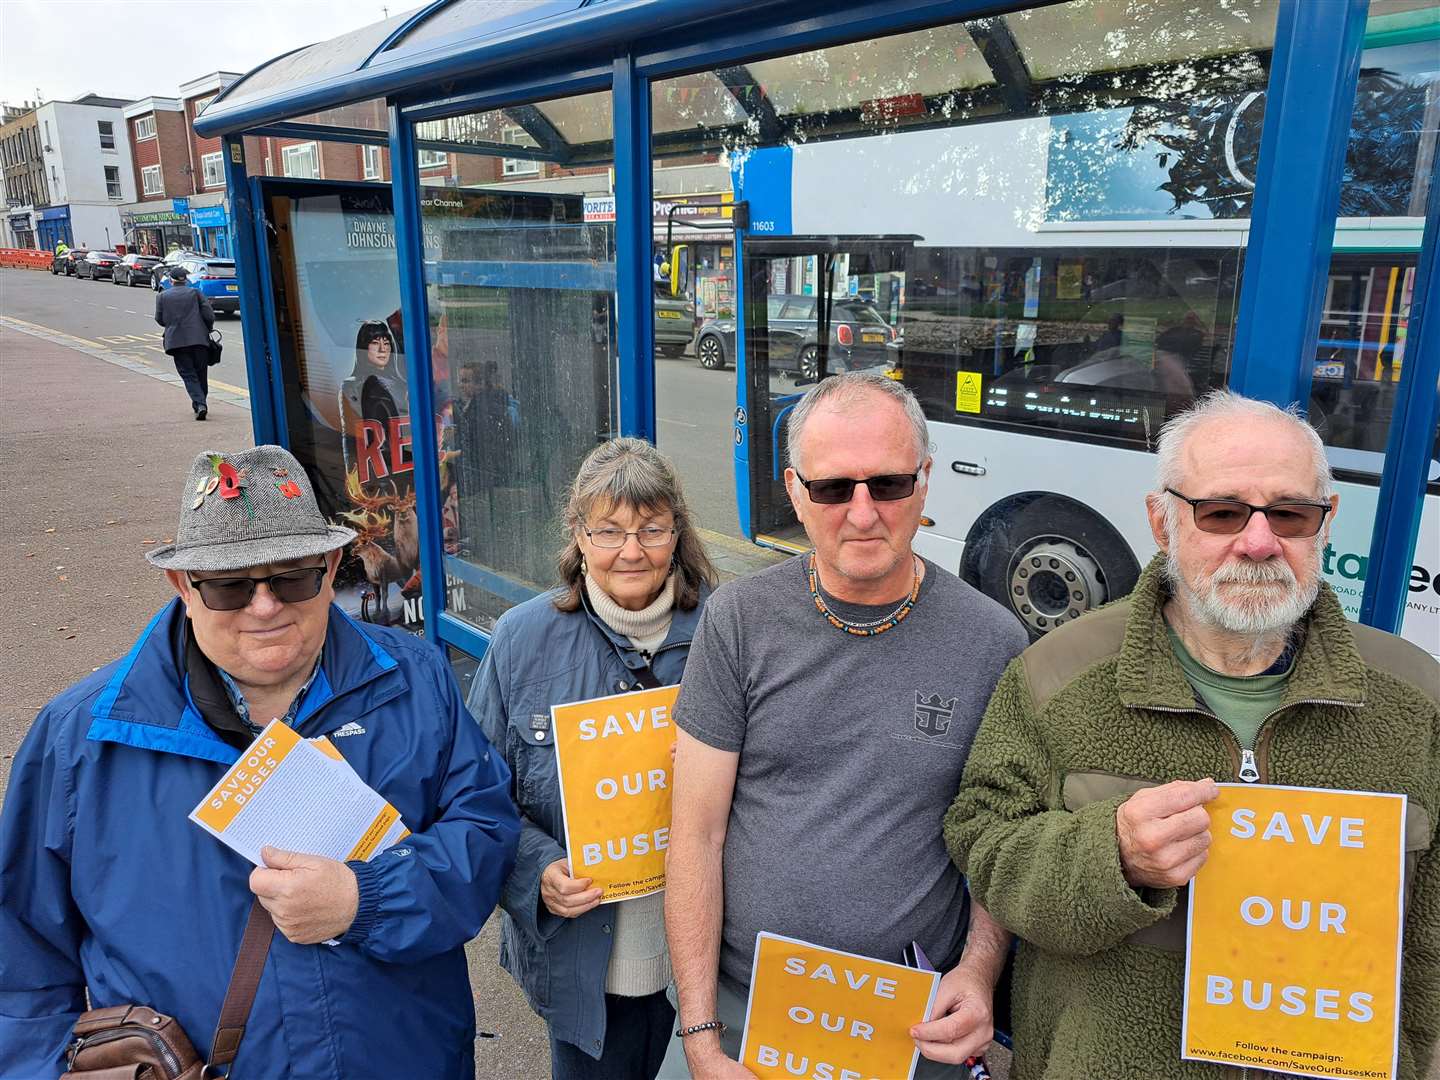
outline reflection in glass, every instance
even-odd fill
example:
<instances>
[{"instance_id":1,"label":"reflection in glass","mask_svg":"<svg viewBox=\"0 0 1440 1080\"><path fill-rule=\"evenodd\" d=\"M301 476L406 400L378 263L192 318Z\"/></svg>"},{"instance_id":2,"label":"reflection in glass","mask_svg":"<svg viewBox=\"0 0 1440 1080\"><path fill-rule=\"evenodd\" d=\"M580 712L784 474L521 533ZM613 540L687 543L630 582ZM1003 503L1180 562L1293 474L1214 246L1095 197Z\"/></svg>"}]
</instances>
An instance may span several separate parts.
<instances>
[{"instance_id":1,"label":"reflection in glass","mask_svg":"<svg viewBox=\"0 0 1440 1080\"><path fill-rule=\"evenodd\" d=\"M1357 246L1379 218L1387 219L1386 245L1398 250L1369 253L1337 251L1331 264L1314 363L1309 415L1327 444L1332 465L1344 475L1375 481L1381 474L1404 362L1425 206L1434 172L1440 111L1440 29L1430 39L1371 49L1363 53L1341 195L1337 247ZM1405 15L1393 13L1378 23L1381 30ZM1440 469L1432 468L1432 490L1440 491ZM1439 441L1434 456L1440 462Z\"/></svg>"},{"instance_id":2,"label":"reflection in glass","mask_svg":"<svg viewBox=\"0 0 1440 1080\"><path fill-rule=\"evenodd\" d=\"M515 109L463 115L424 124L420 137L451 145L443 165L422 173L421 210L432 346L431 361L442 426L441 478L445 545L452 583L446 610L486 629L503 610L553 584L559 500L585 453L614 431L614 212L610 189L609 93Z\"/></svg>"}]
</instances>

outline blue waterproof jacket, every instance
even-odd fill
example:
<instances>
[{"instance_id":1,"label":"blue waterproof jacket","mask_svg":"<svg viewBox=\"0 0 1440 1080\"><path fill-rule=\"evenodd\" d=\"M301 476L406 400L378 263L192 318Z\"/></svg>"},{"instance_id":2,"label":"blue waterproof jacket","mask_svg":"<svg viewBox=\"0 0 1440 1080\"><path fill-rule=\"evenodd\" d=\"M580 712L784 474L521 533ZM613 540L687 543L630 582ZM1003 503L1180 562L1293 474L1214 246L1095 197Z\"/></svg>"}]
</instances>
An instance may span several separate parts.
<instances>
[{"instance_id":1,"label":"blue waterproof jacket","mask_svg":"<svg viewBox=\"0 0 1440 1080\"><path fill-rule=\"evenodd\" d=\"M610 628L586 607L572 614L554 608L554 592L530 599L502 615L467 701L494 746L503 754L513 773L512 794L521 811L521 835L516 863L500 897L503 914L500 961L523 989L533 1009L548 1022L553 1035L598 1058L604 1045L606 1022L604 987L612 945L613 905L602 905L572 920L552 915L540 899L540 878L546 866L566 856L560 794L549 718L551 706L640 689L635 673L646 665L629 639ZM652 672L662 684L679 683L706 593L693 611L674 610L670 631L651 661Z\"/></svg>"},{"instance_id":2,"label":"blue waterproof jacket","mask_svg":"<svg viewBox=\"0 0 1440 1080\"><path fill-rule=\"evenodd\" d=\"M189 820L188 815L239 754L201 720L182 674L184 609L176 600L155 617L128 654L60 695L42 711L16 757L0 822L0 1079L37 1080L59 1076L69 1031L89 995L91 1008L136 1002L175 1016L202 1056L207 1054L252 898L246 882L253 866ZM258 1080L422 1077L443 1080L473 1077L474 1011L463 946L483 925L512 866L519 824L508 794L509 773L468 714L444 655L434 646L400 631L359 624L333 606L319 671L293 724L304 737L328 736L361 777L397 808L414 834L366 864L351 863L359 883L358 916L338 945L295 945L276 932L233 1074Z\"/></svg>"}]
</instances>

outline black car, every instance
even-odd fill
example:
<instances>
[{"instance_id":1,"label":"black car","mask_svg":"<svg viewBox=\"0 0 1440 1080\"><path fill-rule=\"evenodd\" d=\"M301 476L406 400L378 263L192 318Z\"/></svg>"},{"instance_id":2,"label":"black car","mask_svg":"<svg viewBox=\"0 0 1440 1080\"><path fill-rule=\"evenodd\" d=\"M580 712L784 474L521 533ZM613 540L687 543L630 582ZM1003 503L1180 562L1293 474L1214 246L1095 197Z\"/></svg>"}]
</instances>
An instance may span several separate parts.
<instances>
[{"instance_id":1,"label":"black car","mask_svg":"<svg viewBox=\"0 0 1440 1080\"><path fill-rule=\"evenodd\" d=\"M147 285L151 284L153 267L160 265L161 259L157 257L142 255L133 252L126 255L113 268L112 279L114 283L129 286L138 284Z\"/></svg>"},{"instance_id":2,"label":"black car","mask_svg":"<svg viewBox=\"0 0 1440 1080\"><path fill-rule=\"evenodd\" d=\"M89 253L88 249L69 248L64 253L56 255L52 261L51 272L53 276L62 274L67 276L75 274L75 261L84 259Z\"/></svg>"},{"instance_id":3,"label":"black car","mask_svg":"<svg viewBox=\"0 0 1440 1080\"><path fill-rule=\"evenodd\" d=\"M123 257L113 251L92 250L87 253L83 259L77 259L73 267L76 278L86 278L93 280L110 279L116 266Z\"/></svg>"},{"instance_id":4,"label":"black car","mask_svg":"<svg viewBox=\"0 0 1440 1080\"><path fill-rule=\"evenodd\" d=\"M833 300L830 311L827 371L835 373L889 365L898 349L898 335L874 307L863 301L845 298ZM767 333L769 344L769 363L772 370L793 372L800 378L813 382L819 375L818 321L819 309L817 296L781 294L768 297L767 314ZM701 367L718 370L733 360L735 344L735 320L729 318L713 320L702 326L695 346Z\"/></svg>"}]
</instances>

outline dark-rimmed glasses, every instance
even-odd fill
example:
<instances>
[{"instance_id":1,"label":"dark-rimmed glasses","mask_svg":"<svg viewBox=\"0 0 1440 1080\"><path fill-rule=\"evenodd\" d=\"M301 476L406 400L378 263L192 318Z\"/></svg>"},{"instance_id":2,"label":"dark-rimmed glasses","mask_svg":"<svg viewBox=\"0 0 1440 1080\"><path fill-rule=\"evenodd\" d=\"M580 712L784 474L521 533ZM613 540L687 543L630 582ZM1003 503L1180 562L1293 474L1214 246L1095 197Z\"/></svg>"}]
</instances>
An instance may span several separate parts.
<instances>
[{"instance_id":1,"label":"dark-rimmed glasses","mask_svg":"<svg viewBox=\"0 0 1440 1080\"><path fill-rule=\"evenodd\" d=\"M642 547L649 548L657 548L665 546L676 532L676 526L665 527L651 525L637 530L627 531L613 527L591 528L582 529L595 547L605 549L618 549L624 546L629 536L635 536Z\"/></svg>"},{"instance_id":2,"label":"dark-rimmed glasses","mask_svg":"<svg viewBox=\"0 0 1440 1080\"><path fill-rule=\"evenodd\" d=\"M852 498L857 484L864 484L867 488L870 498L875 501L897 501L910 497L914 492L921 471L918 467L914 473L900 474L883 474L862 479L842 478L832 478L807 480L796 471L796 479L805 487L812 502L819 504L841 504L849 502Z\"/></svg>"},{"instance_id":3,"label":"dark-rimmed glasses","mask_svg":"<svg viewBox=\"0 0 1440 1080\"><path fill-rule=\"evenodd\" d=\"M1232 499L1192 499L1169 487L1164 490L1192 507L1196 527L1203 532L1221 535L1234 535L1243 532L1255 512L1264 513L1271 531L1276 537L1296 539L1315 537L1332 507L1331 503L1288 500L1259 506Z\"/></svg>"},{"instance_id":4,"label":"dark-rimmed glasses","mask_svg":"<svg viewBox=\"0 0 1440 1080\"><path fill-rule=\"evenodd\" d=\"M205 606L211 610L226 611L243 609L249 605L259 584L263 582L278 601L289 604L300 603L313 599L320 593L327 567L322 565L291 570L267 576L201 579L190 578L191 585L197 589Z\"/></svg>"}]
</instances>

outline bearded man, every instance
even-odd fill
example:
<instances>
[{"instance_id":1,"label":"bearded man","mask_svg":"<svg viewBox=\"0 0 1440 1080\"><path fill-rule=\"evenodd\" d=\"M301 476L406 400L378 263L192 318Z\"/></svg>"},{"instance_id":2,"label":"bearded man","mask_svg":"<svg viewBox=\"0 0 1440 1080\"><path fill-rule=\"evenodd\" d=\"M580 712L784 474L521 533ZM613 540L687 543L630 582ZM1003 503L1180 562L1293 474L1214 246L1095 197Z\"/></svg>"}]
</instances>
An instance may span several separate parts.
<instances>
[{"instance_id":1,"label":"bearded man","mask_svg":"<svg viewBox=\"0 0 1440 1080\"><path fill-rule=\"evenodd\" d=\"M1010 1080L1103 1076L1117 1080L1206 1080L1234 1074L1228 1066L1180 1060L1187 884L1206 860L1211 837L1205 804L1218 796L1217 780L1406 794L1410 798L1405 841L1407 907L1401 994L1399 1076L1423 1077L1440 1033L1440 844L1440 664L1400 638L1349 622L1320 573L1320 559L1338 503L1321 440L1297 413L1220 391L1170 421L1158 439L1158 487L1147 499L1150 524L1160 550L1129 597L1052 632L1009 665L987 710L945 827L946 842L979 904L1020 939L1012 995L1016 1054Z\"/></svg>"}]
</instances>

